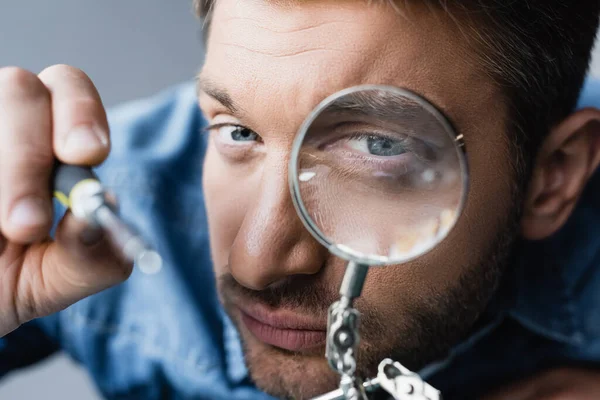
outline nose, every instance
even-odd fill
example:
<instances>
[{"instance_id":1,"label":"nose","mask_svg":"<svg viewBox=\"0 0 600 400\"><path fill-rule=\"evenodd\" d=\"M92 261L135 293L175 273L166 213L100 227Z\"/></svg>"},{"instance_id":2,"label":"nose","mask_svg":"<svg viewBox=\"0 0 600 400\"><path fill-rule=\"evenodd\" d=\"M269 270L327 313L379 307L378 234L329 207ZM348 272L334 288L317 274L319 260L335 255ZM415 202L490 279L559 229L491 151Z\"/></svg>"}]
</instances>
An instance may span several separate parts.
<instances>
[{"instance_id":1,"label":"nose","mask_svg":"<svg viewBox=\"0 0 600 400\"><path fill-rule=\"evenodd\" d=\"M289 189L287 174L287 163L285 159L278 158L269 162L265 160L256 198L250 202L241 227L230 250L229 261L232 275L241 284L253 290L261 290L289 276L315 274L321 269L327 258L327 250L316 241L304 227L295 210Z\"/></svg>"}]
</instances>

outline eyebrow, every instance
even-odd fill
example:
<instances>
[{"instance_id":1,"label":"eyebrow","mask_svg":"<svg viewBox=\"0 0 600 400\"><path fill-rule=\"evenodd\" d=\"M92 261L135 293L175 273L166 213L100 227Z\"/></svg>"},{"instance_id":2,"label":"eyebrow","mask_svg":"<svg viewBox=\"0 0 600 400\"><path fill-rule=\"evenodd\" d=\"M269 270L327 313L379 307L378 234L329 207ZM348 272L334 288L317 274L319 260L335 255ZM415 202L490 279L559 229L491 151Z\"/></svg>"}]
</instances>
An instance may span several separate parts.
<instances>
[{"instance_id":1,"label":"eyebrow","mask_svg":"<svg viewBox=\"0 0 600 400\"><path fill-rule=\"evenodd\" d=\"M357 92L343 97L334 101L328 108L328 112L354 114L393 120L400 118L415 117L425 112L421 105L414 100L394 93L389 93L379 90L365 92Z\"/></svg>"},{"instance_id":2,"label":"eyebrow","mask_svg":"<svg viewBox=\"0 0 600 400\"><path fill-rule=\"evenodd\" d=\"M197 86L196 84L197 93L203 92L213 98L220 103L225 107L232 113L236 113L239 109L236 105L229 93L223 88L210 79L202 76L198 76L197 79Z\"/></svg>"},{"instance_id":3,"label":"eyebrow","mask_svg":"<svg viewBox=\"0 0 600 400\"><path fill-rule=\"evenodd\" d=\"M431 132L440 132L440 128L449 133L452 137L457 138L462 137L449 117L425 100L418 100L396 93L392 93L380 90L374 90L367 92L357 92L338 99L327 106L327 112L323 115L328 116L337 115L373 118L389 122L395 122L412 127L415 131L429 132L430 139L437 137ZM441 114L442 120L432 115L428 109L423 107L421 101L425 102L431 107ZM431 140L440 147L444 147L445 143L436 142Z\"/></svg>"},{"instance_id":4,"label":"eyebrow","mask_svg":"<svg viewBox=\"0 0 600 400\"><path fill-rule=\"evenodd\" d=\"M392 93L380 90L374 90L367 92L358 92L348 95L336 100L327 107L328 113L339 114L349 114L380 118L381 119L391 121L400 119L404 122L418 120L422 122L433 121L437 123L446 123L448 128L456 135L459 135L456 127L451 118L425 99L417 100L398 93ZM426 104L438 113L442 118L443 122L433 116L427 108L425 108L421 102Z\"/></svg>"}]
</instances>

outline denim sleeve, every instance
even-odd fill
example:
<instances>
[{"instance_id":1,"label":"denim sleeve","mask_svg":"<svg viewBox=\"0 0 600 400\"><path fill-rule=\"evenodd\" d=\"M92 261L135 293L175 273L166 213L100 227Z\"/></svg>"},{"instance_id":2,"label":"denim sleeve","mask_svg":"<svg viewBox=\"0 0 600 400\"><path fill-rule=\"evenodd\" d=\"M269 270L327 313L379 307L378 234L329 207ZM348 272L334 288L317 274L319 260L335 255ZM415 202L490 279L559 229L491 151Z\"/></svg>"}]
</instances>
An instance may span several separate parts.
<instances>
[{"instance_id":1,"label":"denim sleeve","mask_svg":"<svg viewBox=\"0 0 600 400\"><path fill-rule=\"evenodd\" d=\"M23 325L21 327L0 339L0 377L4 377L8 373L17 369L29 366L48 357L58 350L58 346L45 331L42 326L50 321L37 320Z\"/></svg>"}]
</instances>

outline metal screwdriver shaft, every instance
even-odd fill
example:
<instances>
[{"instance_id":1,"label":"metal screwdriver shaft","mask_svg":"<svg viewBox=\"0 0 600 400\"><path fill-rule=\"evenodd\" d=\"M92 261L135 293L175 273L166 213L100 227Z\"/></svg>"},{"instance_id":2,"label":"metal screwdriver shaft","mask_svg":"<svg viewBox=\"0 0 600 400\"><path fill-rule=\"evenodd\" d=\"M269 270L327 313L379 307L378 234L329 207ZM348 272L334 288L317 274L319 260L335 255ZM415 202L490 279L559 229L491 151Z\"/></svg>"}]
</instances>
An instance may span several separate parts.
<instances>
[{"instance_id":1,"label":"metal screwdriver shaft","mask_svg":"<svg viewBox=\"0 0 600 400\"><path fill-rule=\"evenodd\" d=\"M159 272L162 266L162 259L159 254L148 246L140 236L136 233L118 216L113 207L107 200L104 188L92 170L86 167L68 165L56 162L53 179L54 191L54 197L66 207L70 209L76 218L86 221L91 225L102 228L115 248L120 250L125 259L136 264L141 271L147 274L153 274Z\"/></svg>"},{"instance_id":2,"label":"metal screwdriver shaft","mask_svg":"<svg viewBox=\"0 0 600 400\"><path fill-rule=\"evenodd\" d=\"M115 246L121 250L124 257L131 262L133 262L139 267L141 271L147 274L153 274L159 272L162 266L162 260L159 254L153 250L137 235L125 224L121 220L113 211L110 207L103 205L95 211L95 221L107 232L108 236Z\"/></svg>"}]
</instances>

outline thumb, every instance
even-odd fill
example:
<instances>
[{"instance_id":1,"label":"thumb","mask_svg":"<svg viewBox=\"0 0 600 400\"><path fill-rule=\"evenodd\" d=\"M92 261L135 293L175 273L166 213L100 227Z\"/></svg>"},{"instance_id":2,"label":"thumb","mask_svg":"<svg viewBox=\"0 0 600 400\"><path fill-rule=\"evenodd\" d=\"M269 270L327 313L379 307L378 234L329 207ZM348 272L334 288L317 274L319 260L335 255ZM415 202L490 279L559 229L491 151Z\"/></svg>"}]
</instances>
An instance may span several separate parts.
<instances>
[{"instance_id":1,"label":"thumb","mask_svg":"<svg viewBox=\"0 0 600 400\"><path fill-rule=\"evenodd\" d=\"M57 228L54 242L48 246L43 257L42 266L47 288L52 291L48 296L53 296L49 300L67 306L83 298L108 288L125 280L129 277L132 271L133 265L121 257L119 249L115 249L104 233L98 228L93 228L84 222L76 219L69 211L64 217Z\"/></svg>"}]
</instances>

